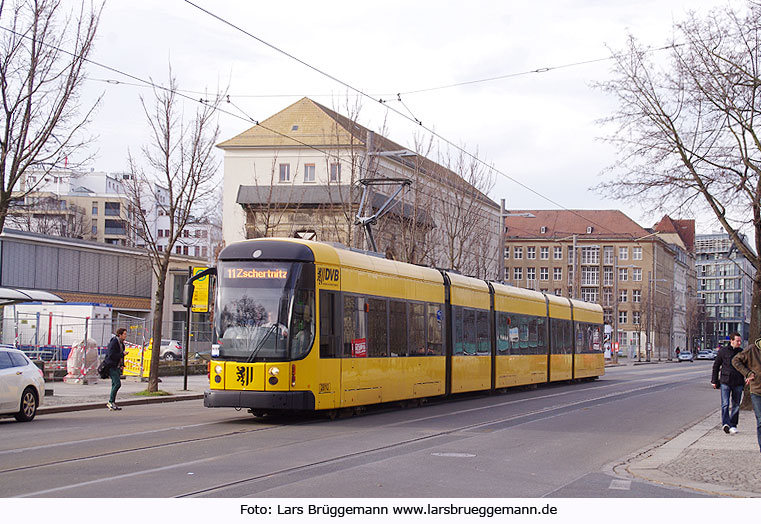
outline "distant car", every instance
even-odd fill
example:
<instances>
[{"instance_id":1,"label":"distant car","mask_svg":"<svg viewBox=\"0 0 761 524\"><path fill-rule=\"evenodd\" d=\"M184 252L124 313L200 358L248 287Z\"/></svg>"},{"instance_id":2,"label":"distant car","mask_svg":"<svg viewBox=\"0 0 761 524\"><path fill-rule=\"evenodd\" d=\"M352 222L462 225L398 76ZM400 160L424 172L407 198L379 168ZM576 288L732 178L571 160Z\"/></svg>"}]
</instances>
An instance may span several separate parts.
<instances>
[{"instance_id":1,"label":"distant car","mask_svg":"<svg viewBox=\"0 0 761 524\"><path fill-rule=\"evenodd\" d=\"M715 358L716 354L711 350L700 350L697 355L696 358L702 360L712 360Z\"/></svg>"},{"instance_id":2,"label":"distant car","mask_svg":"<svg viewBox=\"0 0 761 524\"><path fill-rule=\"evenodd\" d=\"M687 351L684 351L680 352L677 359L679 362L684 361L688 361L693 362L693 355L691 352Z\"/></svg>"},{"instance_id":3,"label":"distant car","mask_svg":"<svg viewBox=\"0 0 761 524\"><path fill-rule=\"evenodd\" d=\"M176 340L170 339L162 339L160 347L160 358L163 360L172 361L181 359L182 355L182 347L180 343Z\"/></svg>"},{"instance_id":4,"label":"distant car","mask_svg":"<svg viewBox=\"0 0 761 524\"><path fill-rule=\"evenodd\" d=\"M44 396L45 384L43 372L21 351L11 347L0 347L0 415L13 415L19 422L31 421L35 416Z\"/></svg>"}]
</instances>

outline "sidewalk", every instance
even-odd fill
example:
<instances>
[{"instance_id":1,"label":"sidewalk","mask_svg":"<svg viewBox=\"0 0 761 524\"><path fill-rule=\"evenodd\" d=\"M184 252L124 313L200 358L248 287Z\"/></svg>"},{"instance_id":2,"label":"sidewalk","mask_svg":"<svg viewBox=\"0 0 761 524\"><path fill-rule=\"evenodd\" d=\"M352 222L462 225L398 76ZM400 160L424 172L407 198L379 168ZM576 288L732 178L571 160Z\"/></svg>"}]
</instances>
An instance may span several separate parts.
<instances>
[{"instance_id":1,"label":"sidewalk","mask_svg":"<svg viewBox=\"0 0 761 524\"><path fill-rule=\"evenodd\" d=\"M645 452L614 469L618 473L624 471L636 477L667 485L688 488L716 496L747 497L761 497L761 453L757 442L755 417L752 411L741 411L737 434L731 435L724 433L720 425L720 410L718 410L674 438Z\"/></svg>"},{"instance_id":2,"label":"sidewalk","mask_svg":"<svg viewBox=\"0 0 761 524\"><path fill-rule=\"evenodd\" d=\"M97 382L85 385L60 382L46 382L46 389L53 392L53 396L45 396L38 411L39 415L71 411L93 409L105 409L105 404L109 398L111 384L110 379L97 379ZM159 389L170 394L162 396L138 396L134 394L147 389L147 382L141 382L134 378L123 378L121 387L117 396L117 404L124 406L145 403L158 403L185 400L202 399L204 391L208 389L209 385L208 377L204 375L188 375L187 390L183 390L184 382L183 376L169 376L160 378Z\"/></svg>"}]
</instances>

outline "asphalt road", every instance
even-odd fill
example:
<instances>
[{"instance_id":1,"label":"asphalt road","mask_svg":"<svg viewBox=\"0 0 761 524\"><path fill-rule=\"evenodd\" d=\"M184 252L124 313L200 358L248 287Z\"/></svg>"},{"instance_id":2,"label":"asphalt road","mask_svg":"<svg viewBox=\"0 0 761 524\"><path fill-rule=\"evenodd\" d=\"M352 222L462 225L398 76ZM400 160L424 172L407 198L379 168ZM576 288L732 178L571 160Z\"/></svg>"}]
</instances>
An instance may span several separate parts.
<instances>
[{"instance_id":1,"label":"asphalt road","mask_svg":"<svg viewBox=\"0 0 761 524\"><path fill-rule=\"evenodd\" d=\"M309 418L256 419L242 410L204 408L199 400L127 407L121 412L81 411L46 415L27 425L0 419L0 497L277 497L372 497L376 498L441 497L599 497L693 497L695 493L615 477L611 468L636 452L674 435L716 409L719 397L709 384L711 362L611 367L599 381L517 390L493 396L475 396L408 409L385 409L339 419Z\"/></svg>"}]
</instances>

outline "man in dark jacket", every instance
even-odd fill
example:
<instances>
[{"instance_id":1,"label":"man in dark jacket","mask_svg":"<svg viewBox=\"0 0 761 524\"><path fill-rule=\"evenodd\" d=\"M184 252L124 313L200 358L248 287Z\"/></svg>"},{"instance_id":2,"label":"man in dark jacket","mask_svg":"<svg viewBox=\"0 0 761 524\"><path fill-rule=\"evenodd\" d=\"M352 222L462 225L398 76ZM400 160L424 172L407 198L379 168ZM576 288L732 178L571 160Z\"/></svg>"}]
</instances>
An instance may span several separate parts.
<instances>
[{"instance_id":1,"label":"man in dark jacket","mask_svg":"<svg viewBox=\"0 0 761 524\"><path fill-rule=\"evenodd\" d=\"M711 382L714 389L721 387L721 408L722 426L725 433L736 434L739 417L740 405L745 381L745 377L732 366L732 359L742 351L742 338L739 333L735 332L730 335L730 342L720 349L714 361ZM730 409L730 399L732 404Z\"/></svg>"},{"instance_id":2,"label":"man in dark jacket","mask_svg":"<svg viewBox=\"0 0 761 524\"><path fill-rule=\"evenodd\" d=\"M750 346L735 357L732 362L733 366L745 377L745 383L749 385L751 402L753 407L757 423L757 437L760 451L761 449L761 339L757 339L755 344Z\"/></svg>"},{"instance_id":3,"label":"man in dark jacket","mask_svg":"<svg viewBox=\"0 0 761 524\"><path fill-rule=\"evenodd\" d=\"M116 395L121 386L121 382L120 378L124 364L123 360L125 354L124 350L125 348L124 344L127 334L126 328L118 328L114 336L109 343L106 357L103 362L107 365L112 383L110 398L106 405L109 410L113 411L122 410L115 402Z\"/></svg>"}]
</instances>

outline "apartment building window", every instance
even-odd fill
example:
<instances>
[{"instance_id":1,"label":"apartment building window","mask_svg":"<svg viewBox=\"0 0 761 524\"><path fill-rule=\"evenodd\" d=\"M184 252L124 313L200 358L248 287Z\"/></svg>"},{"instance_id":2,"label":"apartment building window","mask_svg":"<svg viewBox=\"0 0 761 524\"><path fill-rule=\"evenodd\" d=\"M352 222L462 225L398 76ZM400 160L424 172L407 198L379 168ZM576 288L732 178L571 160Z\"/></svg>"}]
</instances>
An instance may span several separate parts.
<instances>
[{"instance_id":1,"label":"apartment building window","mask_svg":"<svg viewBox=\"0 0 761 524\"><path fill-rule=\"evenodd\" d=\"M632 273L632 280L635 281L642 281L642 269L640 268L633 268Z\"/></svg>"},{"instance_id":2,"label":"apartment building window","mask_svg":"<svg viewBox=\"0 0 761 524\"><path fill-rule=\"evenodd\" d=\"M600 252L599 247L582 247L581 252L581 264L599 264L599 254Z\"/></svg>"},{"instance_id":3,"label":"apartment building window","mask_svg":"<svg viewBox=\"0 0 761 524\"><path fill-rule=\"evenodd\" d=\"M540 259L543 260L548 260L549 258L549 247L541 247L540 250Z\"/></svg>"},{"instance_id":4,"label":"apartment building window","mask_svg":"<svg viewBox=\"0 0 761 524\"><path fill-rule=\"evenodd\" d=\"M526 269L526 276L528 281L532 281L536 279L536 269L532 267L530 267Z\"/></svg>"},{"instance_id":5,"label":"apartment building window","mask_svg":"<svg viewBox=\"0 0 761 524\"><path fill-rule=\"evenodd\" d=\"M595 303L598 302L598 288L586 288L582 287L581 292L581 299L586 302L591 302Z\"/></svg>"},{"instance_id":6,"label":"apartment building window","mask_svg":"<svg viewBox=\"0 0 761 524\"><path fill-rule=\"evenodd\" d=\"M505 281L509 281L510 279L510 269L509 267L505 267L504 274L504 279Z\"/></svg>"},{"instance_id":7,"label":"apartment building window","mask_svg":"<svg viewBox=\"0 0 761 524\"><path fill-rule=\"evenodd\" d=\"M202 257L207 257L208 255L208 248L207 246L203 246L202 249Z\"/></svg>"},{"instance_id":8,"label":"apartment building window","mask_svg":"<svg viewBox=\"0 0 761 524\"><path fill-rule=\"evenodd\" d=\"M315 164L304 164L304 183L311 183L315 182Z\"/></svg>"},{"instance_id":9,"label":"apartment building window","mask_svg":"<svg viewBox=\"0 0 761 524\"><path fill-rule=\"evenodd\" d=\"M199 257L200 255L200 246L194 246L194 255L195 257Z\"/></svg>"},{"instance_id":10,"label":"apartment building window","mask_svg":"<svg viewBox=\"0 0 761 524\"><path fill-rule=\"evenodd\" d=\"M635 260L642 260L642 247L633 247L632 250L632 259Z\"/></svg>"},{"instance_id":11,"label":"apartment building window","mask_svg":"<svg viewBox=\"0 0 761 524\"><path fill-rule=\"evenodd\" d=\"M618 275L619 282L620 281L628 281L628 269L626 268L619 268Z\"/></svg>"},{"instance_id":12,"label":"apartment building window","mask_svg":"<svg viewBox=\"0 0 761 524\"><path fill-rule=\"evenodd\" d=\"M536 259L536 247L530 246L531 247L527 247L527 259L533 260Z\"/></svg>"},{"instance_id":13,"label":"apartment building window","mask_svg":"<svg viewBox=\"0 0 761 524\"><path fill-rule=\"evenodd\" d=\"M568 256L568 262L571 264L575 263L574 262L574 251L572 246L568 246L567 248Z\"/></svg>"},{"instance_id":14,"label":"apartment building window","mask_svg":"<svg viewBox=\"0 0 761 524\"><path fill-rule=\"evenodd\" d=\"M98 215L98 202L92 202L92 207L91 214L94 216Z\"/></svg>"},{"instance_id":15,"label":"apartment building window","mask_svg":"<svg viewBox=\"0 0 761 524\"><path fill-rule=\"evenodd\" d=\"M608 287L609 288L603 288L603 306L611 306L613 302L613 289Z\"/></svg>"},{"instance_id":16,"label":"apartment building window","mask_svg":"<svg viewBox=\"0 0 761 524\"><path fill-rule=\"evenodd\" d=\"M553 280L557 281L561 281L562 279L562 268L560 267L557 267L553 268Z\"/></svg>"},{"instance_id":17,"label":"apartment building window","mask_svg":"<svg viewBox=\"0 0 761 524\"><path fill-rule=\"evenodd\" d=\"M608 309L604 309L604 322L610 325L613 322L612 317L612 311Z\"/></svg>"},{"instance_id":18,"label":"apartment building window","mask_svg":"<svg viewBox=\"0 0 761 524\"><path fill-rule=\"evenodd\" d=\"M92 222L92 235L97 235L97 223L94 219Z\"/></svg>"},{"instance_id":19,"label":"apartment building window","mask_svg":"<svg viewBox=\"0 0 761 524\"><path fill-rule=\"evenodd\" d=\"M523 276L522 273L522 268L516 267L515 266L513 274L515 282L516 281L521 281Z\"/></svg>"},{"instance_id":20,"label":"apartment building window","mask_svg":"<svg viewBox=\"0 0 761 524\"><path fill-rule=\"evenodd\" d=\"M554 293L557 296L562 296L562 289L560 288L555 288Z\"/></svg>"},{"instance_id":21,"label":"apartment building window","mask_svg":"<svg viewBox=\"0 0 761 524\"><path fill-rule=\"evenodd\" d=\"M625 324L627 323L628 319L627 311L619 311L619 324Z\"/></svg>"},{"instance_id":22,"label":"apartment building window","mask_svg":"<svg viewBox=\"0 0 761 524\"><path fill-rule=\"evenodd\" d=\"M613 278L614 274L613 269L612 267L604 267L603 274L603 285L610 286L614 285L613 284Z\"/></svg>"},{"instance_id":23,"label":"apartment building window","mask_svg":"<svg viewBox=\"0 0 761 524\"><path fill-rule=\"evenodd\" d=\"M562 260L562 246L556 246L553 248L554 252L554 259L557 260Z\"/></svg>"},{"instance_id":24,"label":"apartment building window","mask_svg":"<svg viewBox=\"0 0 761 524\"><path fill-rule=\"evenodd\" d=\"M632 301L635 303L640 303L641 301L641 290L637 289L633 289L635 290L632 290Z\"/></svg>"},{"instance_id":25,"label":"apartment building window","mask_svg":"<svg viewBox=\"0 0 761 524\"><path fill-rule=\"evenodd\" d=\"M330 163L330 182L340 182L341 174L341 164L337 163Z\"/></svg>"},{"instance_id":26,"label":"apartment building window","mask_svg":"<svg viewBox=\"0 0 761 524\"><path fill-rule=\"evenodd\" d=\"M510 257L510 249L511 248L508 247L504 248L504 257L505 259L509 259Z\"/></svg>"},{"instance_id":27,"label":"apartment building window","mask_svg":"<svg viewBox=\"0 0 761 524\"><path fill-rule=\"evenodd\" d=\"M184 231L183 229L182 236L186 238L187 238L191 235L189 235L189 230L185 229Z\"/></svg>"},{"instance_id":28,"label":"apartment building window","mask_svg":"<svg viewBox=\"0 0 761 524\"><path fill-rule=\"evenodd\" d=\"M619 302L624 303L628 302L628 291L626 290L620 290L619 295Z\"/></svg>"},{"instance_id":29,"label":"apartment building window","mask_svg":"<svg viewBox=\"0 0 761 524\"><path fill-rule=\"evenodd\" d=\"M547 267L541 267L540 270L540 280L545 281L549 280L549 268Z\"/></svg>"},{"instance_id":30,"label":"apartment building window","mask_svg":"<svg viewBox=\"0 0 761 524\"><path fill-rule=\"evenodd\" d=\"M514 258L515 260L519 260L523 258L522 253L523 255L523 252L522 247L514 247Z\"/></svg>"},{"instance_id":31,"label":"apartment building window","mask_svg":"<svg viewBox=\"0 0 761 524\"><path fill-rule=\"evenodd\" d=\"M606 246L604 247L603 256L603 264L608 265L612 265L614 262L614 250L613 246Z\"/></svg>"},{"instance_id":32,"label":"apartment building window","mask_svg":"<svg viewBox=\"0 0 761 524\"><path fill-rule=\"evenodd\" d=\"M635 325L640 325L641 323L641 312L639 311L633 311L632 314L632 323Z\"/></svg>"},{"instance_id":33,"label":"apartment building window","mask_svg":"<svg viewBox=\"0 0 761 524\"><path fill-rule=\"evenodd\" d=\"M163 237L163 231L164 230L160 229L158 231L158 237L161 238Z\"/></svg>"},{"instance_id":34,"label":"apartment building window","mask_svg":"<svg viewBox=\"0 0 761 524\"><path fill-rule=\"evenodd\" d=\"M573 266L568 266L567 270L568 276L568 283L571 287L574 283L574 270Z\"/></svg>"},{"instance_id":35,"label":"apartment building window","mask_svg":"<svg viewBox=\"0 0 761 524\"><path fill-rule=\"evenodd\" d=\"M157 247L157 249L159 252L163 252L163 250L164 246L159 244Z\"/></svg>"},{"instance_id":36,"label":"apartment building window","mask_svg":"<svg viewBox=\"0 0 761 524\"><path fill-rule=\"evenodd\" d=\"M279 164L279 181L282 182L289 182L290 180L290 164L285 163L287 164Z\"/></svg>"},{"instance_id":37,"label":"apartment building window","mask_svg":"<svg viewBox=\"0 0 761 524\"><path fill-rule=\"evenodd\" d=\"M582 285L585 286L599 285L599 267L595 266L583 266L581 269Z\"/></svg>"},{"instance_id":38,"label":"apartment building window","mask_svg":"<svg viewBox=\"0 0 761 524\"><path fill-rule=\"evenodd\" d=\"M188 255L188 246L183 246L183 253L184 255Z\"/></svg>"},{"instance_id":39,"label":"apartment building window","mask_svg":"<svg viewBox=\"0 0 761 524\"><path fill-rule=\"evenodd\" d=\"M619 250L619 260L628 260L628 247L620 247Z\"/></svg>"},{"instance_id":40,"label":"apartment building window","mask_svg":"<svg viewBox=\"0 0 761 524\"><path fill-rule=\"evenodd\" d=\"M178 254L182 254L182 247L178 245L175 249L177 255Z\"/></svg>"}]
</instances>

